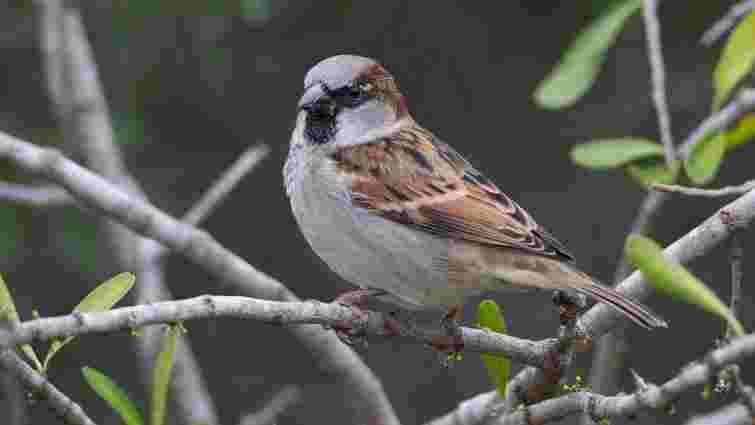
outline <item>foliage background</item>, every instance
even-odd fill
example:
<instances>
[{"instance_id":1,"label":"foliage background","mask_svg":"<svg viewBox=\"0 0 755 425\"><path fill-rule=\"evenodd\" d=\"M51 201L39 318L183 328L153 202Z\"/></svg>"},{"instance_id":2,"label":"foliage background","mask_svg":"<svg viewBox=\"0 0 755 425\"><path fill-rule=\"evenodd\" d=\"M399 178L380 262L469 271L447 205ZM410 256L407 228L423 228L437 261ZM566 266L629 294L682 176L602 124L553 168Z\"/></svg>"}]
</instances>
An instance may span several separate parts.
<instances>
[{"instance_id":1,"label":"foliage background","mask_svg":"<svg viewBox=\"0 0 755 425\"><path fill-rule=\"evenodd\" d=\"M80 2L128 165L157 206L180 216L247 145L261 140L273 146L273 153L204 225L222 243L268 273L282 280L301 297L329 300L347 287L309 249L293 222L281 183L281 170L304 73L315 62L330 55L349 52L378 58L397 78L417 119L460 150L569 246L585 270L609 282L622 248L625 234L644 193L621 172L589 173L567 160L571 145L594 138L634 135L658 140L641 19L634 15L618 39L593 90L573 108L559 112L540 111L531 100L533 91L577 32L610 2L470 2L309 0L157 2L150 0ZM281 423L342 423L349 398L312 366L313 359L286 333L273 327L227 319L189 323L190 336L224 423L234 423L241 413L257 408L284 383L302 383L306 401L285 415ZM90 215L72 210L43 211L0 205L0 269L13 291L21 316L28 319L34 307L43 315L66 314L95 284L116 273ZM373 342L363 356L382 381L403 422L415 423L446 413L459 401L489 388L486 372L476 355L468 355L452 369L441 369L433 352L416 346L383 340ZM0 128L43 145L60 141L44 86L33 8L28 0L13 0L0 6ZM731 4L727 2L663 2L661 15L673 133L677 143L710 112L712 70L720 49L700 47L698 37ZM650 380L663 381L709 349L724 325L693 308L658 297L648 303L669 320L672 328L651 333L630 328L631 366ZM115 420L112 411L85 386L78 369L87 364L106 372L144 401L128 333L80 338L59 355L49 378L79 401L93 417ZM504 308L511 334L533 338L552 336L557 318L546 293L496 297ZM720 202L677 198L664 209L652 234L658 241L672 241L713 212ZM232 292L180 257L169 260L168 281L176 297ZM753 178L754 146L750 143L728 157L716 184L732 184ZM721 251L691 266L694 272L725 298L729 284L725 252ZM709 411L714 405L690 393L677 408L680 413ZM745 327L753 328L752 292L745 283L742 318ZM32 423L55 423L56 419L42 407L35 408ZM0 163L2 178L24 180L6 164ZM589 356L582 355L578 367L589 367Z\"/></svg>"}]
</instances>

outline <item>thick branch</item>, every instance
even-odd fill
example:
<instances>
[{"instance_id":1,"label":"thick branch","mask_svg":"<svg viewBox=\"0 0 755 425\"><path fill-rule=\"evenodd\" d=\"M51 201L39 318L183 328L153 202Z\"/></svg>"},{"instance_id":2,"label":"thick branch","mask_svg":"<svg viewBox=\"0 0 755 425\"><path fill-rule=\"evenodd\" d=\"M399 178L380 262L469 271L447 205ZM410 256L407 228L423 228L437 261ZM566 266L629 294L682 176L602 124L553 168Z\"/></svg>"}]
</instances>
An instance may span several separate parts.
<instances>
[{"instance_id":1,"label":"thick branch","mask_svg":"<svg viewBox=\"0 0 755 425\"><path fill-rule=\"evenodd\" d=\"M254 320L275 325L293 325L312 324L334 326L346 323L360 328L373 335L394 335L395 325L391 319L380 313L369 312L366 316L338 303L322 303L317 301L299 302L286 302L265 300L236 296L212 296L206 295L178 301L167 301L114 309L106 312L88 313L74 313L70 315L44 318L23 322L9 330L0 330L0 348L8 348L33 341L43 341L68 336L133 329L148 325L218 317L233 317ZM541 366L546 353L556 348L558 341L550 340L535 342L479 329L461 328L465 349L475 352L488 352L502 354L522 363ZM413 325L403 336L429 343L443 331L436 326L425 328Z\"/></svg>"},{"instance_id":2,"label":"thick branch","mask_svg":"<svg viewBox=\"0 0 755 425\"><path fill-rule=\"evenodd\" d=\"M45 399L60 417L68 424L83 425L95 425L79 405L73 401L55 387L42 375L37 372L23 360L12 350L5 350L0 353L0 366L15 374L30 391L38 397Z\"/></svg>"}]
</instances>

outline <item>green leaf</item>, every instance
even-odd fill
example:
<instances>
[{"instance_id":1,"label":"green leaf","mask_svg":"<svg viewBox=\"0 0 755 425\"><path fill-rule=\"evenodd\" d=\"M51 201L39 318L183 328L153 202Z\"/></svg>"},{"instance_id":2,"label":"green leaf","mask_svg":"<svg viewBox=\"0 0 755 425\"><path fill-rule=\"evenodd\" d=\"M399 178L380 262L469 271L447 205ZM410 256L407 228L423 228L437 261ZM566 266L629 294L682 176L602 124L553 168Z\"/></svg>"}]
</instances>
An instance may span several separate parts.
<instances>
[{"instance_id":1,"label":"green leaf","mask_svg":"<svg viewBox=\"0 0 755 425\"><path fill-rule=\"evenodd\" d=\"M666 184L674 184L679 176L680 166L678 162L669 168L663 158L648 158L636 161L630 164L626 167L626 171L629 176L643 186L648 187L655 183Z\"/></svg>"},{"instance_id":2,"label":"green leaf","mask_svg":"<svg viewBox=\"0 0 755 425\"><path fill-rule=\"evenodd\" d=\"M659 144L651 141L639 138L620 138L614 139L599 140L576 145L572 150L570 154L572 159L576 164L586 168L598 169L617 168L639 159L651 157L662 157L664 153L663 147Z\"/></svg>"},{"instance_id":3,"label":"green leaf","mask_svg":"<svg viewBox=\"0 0 755 425\"><path fill-rule=\"evenodd\" d=\"M727 144L727 150L745 143L751 140L755 139L755 113L750 113L738 120L734 127L725 132L725 136Z\"/></svg>"},{"instance_id":4,"label":"green leaf","mask_svg":"<svg viewBox=\"0 0 755 425\"><path fill-rule=\"evenodd\" d=\"M13 325L17 325L21 320L16 308L9 289L4 281L2 275L0 275L0 321L9 321ZM38 371L42 371L42 365L35 352L30 344L23 344L19 348L33 364Z\"/></svg>"},{"instance_id":5,"label":"green leaf","mask_svg":"<svg viewBox=\"0 0 755 425\"><path fill-rule=\"evenodd\" d=\"M20 321L12 296L1 275L0 276L0 321L9 321L14 323L18 323Z\"/></svg>"},{"instance_id":6,"label":"green leaf","mask_svg":"<svg viewBox=\"0 0 755 425\"><path fill-rule=\"evenodd\" d=\"M90 387L117 412L126 425L145 425L142 413L136 405L128 396L126 392L111 379L101 372L93 368L83 366L82 371L85 380Z\"/></svg>"},{"instance_id":7,"label":"green leaf","mask_svg":"<svg viewBox=\"0 0 755 425\"><path fill-rule=\"evenodd\" d=\"M95 288L74 308L73 312L96 312L109 310L127 294L132 288L135 282L136 277L133 273L125 272L117 275L109 279Z\"/></svg>"},{"instance_id":8,"label":"green leaf","mask_svg":"<svg viewBox=\"0 0 755 425\"><path fill-rule=\"evenodd\" d=\"M725 153L727 145L726 138L722 132L718 131L713 133L706 135L693 146L684 162L685 170L691 181L698 185L702 185L711 181L716 175L719 169Z\"/></svg>"},{"instance_id":9,"label":"green leaf","mask_svg":"<svg viewBox=\"0 0 755 425\"><path fill-rule=\"evenodd\" d=\"M546 78L537 87L534 95L536 103L540 106L547 109L559 109L573 105L591 88L603 63L607 49L611 46L628 18L641 7L641 0L628 0L617 5L599 17L582 30L565 52L560 61Z\"/></svg>"},{"instance_id":10,"label":"green leaf","mask_svg":"<svg viewBox=\"0 0 755 425\"><path fill-rule=\"evenodd\" d=\"M639 269L650 284L659 291L669 295L673 298L699 307L708 312L723 318L732 328L736 336L744 336L744 329L740 322L733 316L725 304L703 283L694 276L685 268L679 264L671 261L665 257L660 246L652 240L638 234L632 234L626 239L625 251L628 261L634 266Z\"/></svg>"},{"instance_id":11,"label":"green leaf","mask_svg":"<svg viewBox=\"0 0 755 425\"><path fill-rule=\"evenodd\" d=\"M75 307L73 311L83 313L105 311L110 309L128 293L134 285L136 275L126 272L117 275L109 279L95 288ZM57 339L53 340L43 363L43 370L46 371L53 356L76 337L70 336L62 340Z\"/></svg>"},{"instance_id":12,"label":"green leaf","mask_svg":"<svg viewBox=\"0 0 755 425\"><path fill-rule=\"evenodd\" d=\"M491 380L499 392L501 397L505 397L506 388L509 378L511 364L511 360L503 356L482 353L481 356ZM505 334L507 333L504 317L500 308L494 300L483 300L478 307L478 327L488 329L494 332Z\"/></svg>"},{"instance_id":13,"label":"green leaf","mask_svg":"<svg viewBox=\"0 0 755 425\"><path fill-rule=\"evenodd\" d=\"M755 12L752 12L741 21L728 37L718 63L715 68L713 78L715 94L713 103L714 110L718 110L729 96L731 91L750 71L755 61Z\"/></svg>"},{"instance_id":14,"label":"green leaf","mask_svg":"<svg viewBox=\"0 0 755 425\"><path fill-rule=\"evenodd\" d=\"M181 328L177 325L173 325L169 327L165 337L163 349L158 356L153 373L153 381L151 411L151 425L163 425L164 421L170 380L172 370L174 362L174 356L176 348L178 335Z\"/></svg>"}]
</instances>

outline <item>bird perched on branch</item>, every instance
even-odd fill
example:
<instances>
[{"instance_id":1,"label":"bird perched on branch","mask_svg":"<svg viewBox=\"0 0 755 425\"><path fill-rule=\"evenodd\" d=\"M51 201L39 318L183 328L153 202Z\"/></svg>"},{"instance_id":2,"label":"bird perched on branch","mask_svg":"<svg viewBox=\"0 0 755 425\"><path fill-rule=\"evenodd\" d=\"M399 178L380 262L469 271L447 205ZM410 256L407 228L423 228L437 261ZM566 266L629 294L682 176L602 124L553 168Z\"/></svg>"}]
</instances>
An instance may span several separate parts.
<instances>
[{"instance_id":1,"label":"bird perched on branch","mask_svg":"<svg viewBox=\"0 0 755 425\"><path fill-rule=\"evenodd\" d=\"M613 289L602 285L576 268L572 254L528 213L452 148L415 121L409 112L407 102L390 73L373 59L350 55L339 55L322 60L307 72L284 172L284 180L294 216L311 247L337 274L361 288L385 292L394 301L408 308L443 308L456 312L466 298L488 290L497 291L509 287L554 290L583 294L616 309L633 322L645 328L663 327L667 324L647 308Z\"/></svg>"}]
</instances>

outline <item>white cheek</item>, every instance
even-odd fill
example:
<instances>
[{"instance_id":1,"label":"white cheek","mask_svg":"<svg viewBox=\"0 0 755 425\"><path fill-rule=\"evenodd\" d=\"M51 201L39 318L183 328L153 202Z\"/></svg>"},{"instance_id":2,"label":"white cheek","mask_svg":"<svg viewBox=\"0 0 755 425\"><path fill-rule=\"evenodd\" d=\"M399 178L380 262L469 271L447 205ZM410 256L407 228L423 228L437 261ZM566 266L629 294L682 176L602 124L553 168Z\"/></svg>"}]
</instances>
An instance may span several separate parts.
<instances>
[{"instance_id":1,"label":"white cheek","mask_svg":"<svg viewBox=\"0 0 755 425\"><path fill-rule=\"evenodd\" d=\"M344 110L338 115L336 125L336 132L333 143L338 146L349 146L372 141L387 134L396 122L395 113L380 102L374 100L368 102L356 109L352 110Z\"/></svg>"}]
</instances>

